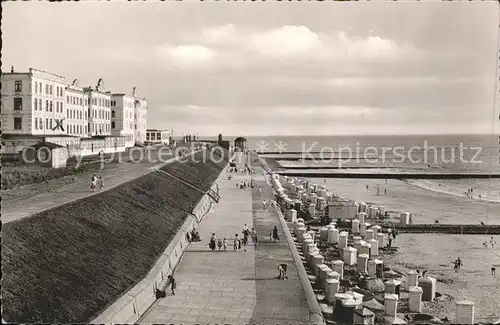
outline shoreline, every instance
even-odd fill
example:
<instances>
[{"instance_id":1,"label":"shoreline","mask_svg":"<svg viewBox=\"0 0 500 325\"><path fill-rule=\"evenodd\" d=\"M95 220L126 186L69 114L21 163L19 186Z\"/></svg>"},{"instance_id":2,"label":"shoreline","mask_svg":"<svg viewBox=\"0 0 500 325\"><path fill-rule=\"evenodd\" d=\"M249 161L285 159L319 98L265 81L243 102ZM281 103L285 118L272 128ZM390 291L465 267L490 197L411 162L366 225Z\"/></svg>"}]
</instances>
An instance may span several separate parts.
<instances>
[{"instance_id":1,"label":"shoreline","mask_svg":"<svg viewBox=\"0 0 500 325\"><path fill-rule=\"evenodd\" d=\"M500 316L498 312L498 298L496 290L500 282L499 276L490 274L491 265L497 265L498 248L483 247L482 243L488 240L492 235L466 235L420 234L401 234L394 243L399 250L394 254L383 254L379 255L386 265L405 274L411 270L425 270L437 280L435 290L441 295L431 302L422 302L421 312L441 318L455 319L456 301L463 300L471 300L476 304L475 314L476 322L486 322L497 321ZM411 193L412 197L425 190L404 182L389 182L394 186L401 188L414 187L407 192L399 192L396 197L401 198L401 194L406 196ZM343 191L353 185L350 181L332 186L326 182L322 185L329 189L335 188L336 193L347 194ZM453 268L453 260L458 256L464 260L464 265L461 271L455 272ZM431 191L425 191L424 201L431 197L443 202ZM394 204L389 202L385 208L392 209ZM313 179L313 183L320 184ZM350 192L346 197L351 197ZM371 192L366 190L366 194Z\"/></svg>"},{"instance_id":2,"label":"shoreline","mask_svg":"<svg viewBox=\"0 0 500 325\"><path fill-rule=\"evenodd\" d=\"M447 187L448 186L437 186L435 187L423 180L417 179L407 179L403 181L410 185L415 186L420 188L431 192L445 194L450 195L455 197L466 198L470 200L485 201L485 202L500 203L500 198L495 198L491 197L487 194L481 194L481 198L475 196L471 198L465 197L464 192L461 192L460 189Z\"/></svg>"}]
</instances>

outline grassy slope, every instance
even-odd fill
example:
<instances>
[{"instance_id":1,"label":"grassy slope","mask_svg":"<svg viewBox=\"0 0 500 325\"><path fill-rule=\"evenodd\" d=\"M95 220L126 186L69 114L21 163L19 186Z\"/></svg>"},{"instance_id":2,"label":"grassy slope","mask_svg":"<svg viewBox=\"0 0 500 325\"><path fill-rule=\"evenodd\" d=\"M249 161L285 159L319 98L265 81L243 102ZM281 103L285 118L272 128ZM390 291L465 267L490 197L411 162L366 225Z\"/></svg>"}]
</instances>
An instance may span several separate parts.
<instances>
[{"instance_id":1,"label":"grassy slope","mask_svg":"<svg viewBox=\"0 0 500 325\"><path fill-rule=\"evenodd\" d=\"M4 225L2 237L2 289L3 317L7 322L26 323L43 322L52 323L89 322L144 277L157 260L186 218L186 211L201 198L201 193L165 175L156 173L147 175L101 194L74 202L58 208L40 213L31 218ZM207 190L228 160L217 164L210 161L206 163L174 163L166 166L165 171Z\"/></svg>"}]
</instances>

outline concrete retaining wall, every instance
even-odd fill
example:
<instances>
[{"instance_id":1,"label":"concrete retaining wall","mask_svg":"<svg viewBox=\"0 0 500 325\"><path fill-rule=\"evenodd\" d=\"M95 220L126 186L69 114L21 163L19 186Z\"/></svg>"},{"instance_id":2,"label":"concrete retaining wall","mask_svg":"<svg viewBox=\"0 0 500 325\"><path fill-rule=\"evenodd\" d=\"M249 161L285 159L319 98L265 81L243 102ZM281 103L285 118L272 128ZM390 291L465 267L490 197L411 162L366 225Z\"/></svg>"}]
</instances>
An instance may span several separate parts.
<instances>
[{"instance_id":1,"label":"concrete retaining wall","mask_svg":"<svg viewBox=\"0 0 500 325\"><path fill-rule=\"evenodd\" d=\"M189 243L187 237L187 233L197 226L210 209L213 203L208 195L204 195L193 209L193 215L189 215L186 220L170 243L146 277L95 319L90 323L97 324L132 324L137 322L140 318L156 300L155 292L157 288L163 287L166 283L168 275L173 273ZM221 172L211 188L217 193L217 186L226 175L229 165L228 163Z\"/></svg>"}]
</instances>

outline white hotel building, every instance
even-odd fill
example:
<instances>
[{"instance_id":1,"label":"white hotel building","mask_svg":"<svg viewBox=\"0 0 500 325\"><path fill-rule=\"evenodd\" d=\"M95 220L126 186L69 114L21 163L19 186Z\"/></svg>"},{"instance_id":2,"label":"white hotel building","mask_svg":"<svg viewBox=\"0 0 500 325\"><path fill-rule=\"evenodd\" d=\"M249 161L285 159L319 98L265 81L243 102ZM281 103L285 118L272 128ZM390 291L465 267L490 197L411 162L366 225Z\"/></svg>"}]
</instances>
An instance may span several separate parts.
<instances>
[{"instance_id":1,"label":"white hotel building","mask_svg":"<svg viewBox=\"0 0 500 325\"><path fill-rule=\"evenodd\" d=\"M125 137L125 142L127 146L133 146L136 144L144 144L146 140L147 107L147 99L137 97L135 87L133 87L132 95L124 94L112 94L111 101L111 131L113 135Z\"/></svg>"},{"instance_id":2,"label":"white hotel building","mask_svg":"<svg viewBox=\"0 0 500 325\"><path fill-rule=\"evenodd\" d=\"M2 84L1 105L2 152L9 153L15 153L27 146L37 143L42 139L48 136L67 136L64 120L66 115L65 106L65 77L43 71L30 68L29 72L17 73L12 69L10 73L2 73L1 80Z\"/></svg>"},{"instance_id":3,"label":"white hotel building","mask_svg":"<svg viewBox=\"0 0 500 325\"><path fill-rule=\"evenodd\" d=\"M14 72L13 67L10 73L2 73L1 78L2 85L1 110L2 154L17 154L26 147L45 141L50 142L68 149L69 156L90 155L121 151L125 150L125 138L122 133L130 134L132 141L127 141L127 146L132 146L137 142L144 142L147 114L147 101L142 98L136 98L132 96L131 107L126 110L131 118L127 120L127 124L115 125L115 130L112 130L112 95L110 91L104 91L103 82L100 78L96 87L80 87L76 78L71 85L66 85L66 79L62 76L40 70L30 68L28 72ZM122 110L117 106L114 113L123 115ZM119 132L125 126L127 127L126 132Z\"/></svg>"}]
</instances>

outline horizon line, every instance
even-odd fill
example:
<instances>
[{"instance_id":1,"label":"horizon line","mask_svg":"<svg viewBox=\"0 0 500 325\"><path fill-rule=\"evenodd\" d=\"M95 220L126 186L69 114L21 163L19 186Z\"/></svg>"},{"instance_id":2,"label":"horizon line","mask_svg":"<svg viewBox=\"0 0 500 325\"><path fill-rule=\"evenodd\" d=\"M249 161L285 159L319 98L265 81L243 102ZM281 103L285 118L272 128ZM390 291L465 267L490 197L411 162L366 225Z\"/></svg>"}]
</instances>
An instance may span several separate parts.
<instances>
[{"instance_id":1,"label":"horizon line","mask_svg":"<svg viewBox=\"0 0 500 325\"><path fill-rule=\"evenodd\" d=\"M375 137L390 136L401 136L405 137L416 136L499 136L500 138L500 134L490 133L407 133L403 134L393 133L374 133L342 134L272 134L260 135L256 134L238 135L226 135L222 134L222 138L251 137L344 137L349 136L353 137L360 136L371 136ZM218 137L218 135L200 135L196 138L211 137ZM188 133L184 135L190 135Z\"/></svg>"}]
</instances>

